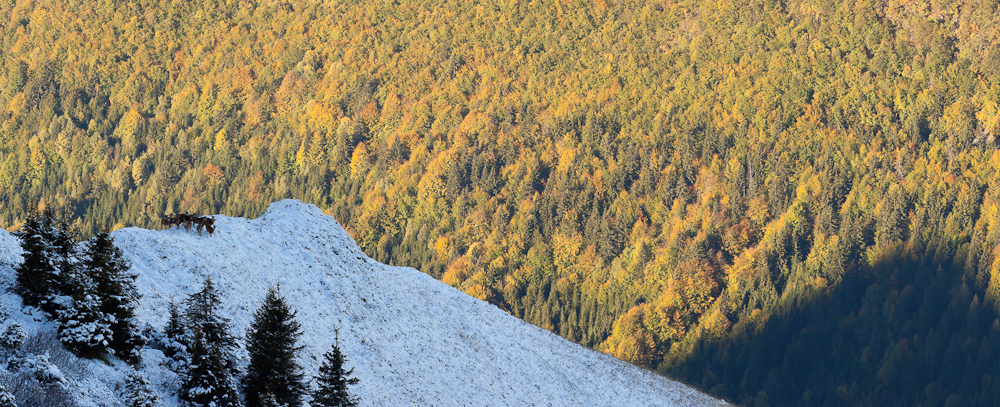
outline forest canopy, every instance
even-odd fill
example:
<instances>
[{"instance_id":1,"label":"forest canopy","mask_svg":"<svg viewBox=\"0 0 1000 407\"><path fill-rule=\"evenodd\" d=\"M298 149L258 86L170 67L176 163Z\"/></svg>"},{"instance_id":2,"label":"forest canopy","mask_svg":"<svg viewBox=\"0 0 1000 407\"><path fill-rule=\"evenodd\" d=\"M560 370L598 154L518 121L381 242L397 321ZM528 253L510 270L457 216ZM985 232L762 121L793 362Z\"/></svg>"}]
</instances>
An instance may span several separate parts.
<instances>
[{"instance_id":1,"label":"forest canopy","mask_svg":"<svg viewBox=\"0 0 1000 407\"><path fill-rule=\"evenodd\" d=\"M258 216L271 201L291 197L317 204L344 224L368 254L383 262L414 267L543 328L625 360L657 369L731 400L747 404L986 405L1000 397L1000 214L1000 42L998 1L870 1L797 0L779 1L461 1L98 1L7 0L0 3L0 225L13 228L41 204L73 210L85 236L110 225L154 227L163 213L196 213Z\"/></svg>"}]
</instances>

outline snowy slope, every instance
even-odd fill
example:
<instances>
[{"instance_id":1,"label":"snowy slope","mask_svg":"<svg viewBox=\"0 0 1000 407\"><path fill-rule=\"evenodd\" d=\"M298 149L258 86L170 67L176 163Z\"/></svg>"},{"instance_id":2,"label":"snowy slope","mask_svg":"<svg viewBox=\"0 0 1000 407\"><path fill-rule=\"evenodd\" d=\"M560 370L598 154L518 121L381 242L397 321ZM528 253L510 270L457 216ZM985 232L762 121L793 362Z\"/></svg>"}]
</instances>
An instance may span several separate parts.
<instances>
[{"instance_id":1,"label":"snowy slope","mask_svg":"<svg viewBox=\"0 0 1000 407\"><path fill-rule=\"evenodd\" d=\"M165 325L167 305L199 289L205 277L213 277L225 303L223 313L233 320L233 332L242 338L268 287L280 284L281 292L296 309L304 331L302 361L308 377L318 370L322 354L330 348L338 329L341 347L360 382L351 389L369 406L412 405L468 406L479 405L711 406L725 404L687 387L573 343L524 322L413 269L383 265L367 257L334 218L326 216L314 206L290 199L273 204L262 217L253 220L216 216L217 231L213 237L179 229L156 231L130 227L112 233L140 276L136 283L142 295L137 313L140 322L158 329ZM155 365L163 357L158 351L145 351L147 375L156 383L168 386L177 378ZM13 236L0 231L0 262L12 263L20 251ZM114 388L119 375L106 374L105 387ZM124 366L106 367L94 361L93 370L122 370ZM13 271L0 265L0 273L8 281ZM163 389L165 402L177 401Z\"/></svg>"}]
</instances>

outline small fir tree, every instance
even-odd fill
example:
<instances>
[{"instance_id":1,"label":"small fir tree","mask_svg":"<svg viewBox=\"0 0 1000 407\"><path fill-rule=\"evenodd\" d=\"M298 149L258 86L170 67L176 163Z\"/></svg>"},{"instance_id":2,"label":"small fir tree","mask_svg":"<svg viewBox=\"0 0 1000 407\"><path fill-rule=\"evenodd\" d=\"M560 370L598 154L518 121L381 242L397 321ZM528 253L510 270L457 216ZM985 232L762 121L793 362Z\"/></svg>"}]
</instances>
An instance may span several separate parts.
<instances>
[{"instance_id":1,"label":"small fir tree","mask_svg":"<svg viewBox=\"0 0 1000 407\"><path fill-rule=\"evenodd\" d=\"M276 399L273 393L266 392L261 395L260 400L260 407L284 407L287 405L280 404Z\"/></svg>"},{"instance_id":2,"label":"small fir tree","mask_svg":"<svg viewBox=\"0 0 1000 407\"><path fill-rule=\"evenodd\" d=\"M213 402L216 407L233 406L240 405L233 376L236 371L233 354L236 342L229 332L229 320L218 313L221 302L219 295L211 279L207 279L202 289L190 295L185 301L186 309L183 317L191 333L187 345L187 364L182 375L185 379L182 384L181 398L195 405L209 405Z\"/></svg>"},{"instance_id":3,"label":"small fir tree","mask_svg":"<svg viewBox=\"0 0 1000 407\"><path fill-rule=\"evenodd\" d=\"M159 397L154 391L150 382L141 372L133 370L126 379L125 386L125 394L123 400L125 406L132 407L156 407L162 405Z\"/></svg>"},{"instance_id":4,"label":"small fir tree","mask_svg":"<svg viewBox=\"0 0 1000 407\"><path fill-rule=\"evenodd\" d=\"M185 322L178 306L174 301L169 304L169 316L168 321L164 329L165 341L165 355L176 361L181 362L186 361L189 338L187 329L185 327Z\"/></svg>"},{"instance_id":5,"label":"small fir tree","mask_svg":"<svg viewBox=\"0 0 1000 407\"><path fill-rule=\"evenodd\" d=\"M13 234L19 239L23 253L23 262L16 267L16 284L15 291L22 296L24 304L30 306L38 306L49 292L51 281L56 272L55 267L50 262L48 255L49 243L44 232L48 225L43 224L44 219L37 212L28 216L23 226Z\"/></svg>"},{"instance_id":6,"label":"small fir tree","mask_svg":"<svg viewBox=\"0 0 1000 407\"><path fill-rule=\"evenodd\" d=\"M0 383L0 407L17 407L14 396L8 392L8 390Z\"/></svg>"},{"instance_id":7,"label":"small fir tree","mask_svg":"<svg viewBox=\"0 0 1000 407\"><path fill-rule=\"evenodd\" d=\"M295 343L302 334L300 325L295 319L296 313L279 294L277 289L272 288L267 294L264 302L255 314L254 320L248 331L247 345L250 361L244 380L245 395L248 406L265 406L266 396L270 396L280 405L295 407L301 406L301 397L305 392L301 370L296 360L297 353L303 348Z\"/></svg>"},{"instance_id":8,"label":"small fir tree","mask_svg":"<svg viewBox=\"0 0 1000 407\"><path fill-rule=\"evenodd\" d=\"M190 363L181 385L180 398L192 405L201 406L229 407L241 405L228 363L228 355L221 349L208 343L200 329L195 328L190 351Z\"/></svg>"},{"instance_id":9,"label":"small fir tree","mask_svg":"<svg viewBox=\"0 0 1000 407\"><path fill-rule=\"evenodd\" d=\"M27 337L27 334L20 323L14 322L7 325L0 337L0 354L5 357L9 357L14 356L19 353L24 342Z\"/></svg>"},{"instance_id":10,"label":"small fir tree","mask_svg":"<svg viewBox=\"0 0 1000 407\"><path fill-rule=\"evenodd\" d=\"M130 266L107 233L100 233L86 245L77 266L69 268L63 273L64 287L67 293L62 309L57 310L57 320L61 341L70 349L82 356L95 357L105 353L111 353L130 363L138 362L139 350L145 343L145 339L134 322L134 307L138 296L133 283L135 276L129 273Z\"/></svg>"},{"instance_id":11,"label":"small fir tree","mask_svg":"<svg viewBox=\"0 0 1000 407\"><path fill-rule=\"evenodd\" d=\"M57 320L60 340L67 348L84 357L96 357L105 352L110 341L112 333L110 328L111 322L109 318L99 310L99 302L93 294L85 293L82 298L75 299L69 308L59 311L59 316Z\"/></svg>"},{"instance_id":12,"label":"small fir tree","mask_svg":"<svg viewBox=\"0 0 1000 407\"><path fill-rule=\"evenodd\" d=\"M345 371L343 366L345 361L344 357L340 350L339 346L335 343L330 351L326 352L324 361L319 370L319 374L315 379L318 387L312 392L312 405L327 407L352 407L358 405L359 399L350 395L347 386L357 384L359 379L350 377L353 373L353 369Z\"/></svg>"},{"instance_id":13,"label":"small fir tree","mask_svg":"<svg viewBox=\"0 0 1000 407\"><path fill-rule=\"evenodd\" d=\"M186 309L185 316L189 326L200 331L208 345L219 348L228 354L236 345L235 341L229 332L229 320L218 313L221 305L221 300L212 280L210 278L205 280L202 290L192 294L185 300Z\"/></svg>"}]
</instances>

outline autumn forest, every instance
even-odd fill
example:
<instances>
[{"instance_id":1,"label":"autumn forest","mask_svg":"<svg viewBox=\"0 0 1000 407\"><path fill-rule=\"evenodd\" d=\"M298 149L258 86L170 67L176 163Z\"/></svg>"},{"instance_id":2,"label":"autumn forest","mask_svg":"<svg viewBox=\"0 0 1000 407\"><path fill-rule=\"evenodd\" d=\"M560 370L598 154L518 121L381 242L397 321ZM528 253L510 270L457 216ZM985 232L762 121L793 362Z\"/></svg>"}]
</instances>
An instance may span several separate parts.
<instances>
[{"instance_id":1,"label":"autumn forest","mask_svg":"<svg viewBox=\"0 0 1000 407\"><path fill-rule=\"evenodd\" d=\"M1000 398L1000 5L997 0L530 1L282 0L0 0L0 227L17 228L31 212L46 205L69 210L83 235L126 226L157 227L162 214L193 213L257 216L273 201L291 197L317 204L344 225L370 256L382 262L413 267L567 339L649 368L741 405L988 406Z\"/></svg>"}]
</instances>

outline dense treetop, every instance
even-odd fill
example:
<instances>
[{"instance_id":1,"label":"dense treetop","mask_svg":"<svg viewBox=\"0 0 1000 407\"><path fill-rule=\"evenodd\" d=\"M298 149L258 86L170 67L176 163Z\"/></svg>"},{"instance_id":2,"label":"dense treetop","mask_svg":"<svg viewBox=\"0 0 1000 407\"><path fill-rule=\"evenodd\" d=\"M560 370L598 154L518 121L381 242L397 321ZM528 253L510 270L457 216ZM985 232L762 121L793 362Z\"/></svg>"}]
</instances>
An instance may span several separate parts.
<instances>
[{"instance_id":1,"label":"dense treetop","mask_svg":"<svg viewBox=\"0 0 1000 407\"><path fill-rule=\"evenodd\" d=\"M349 228L367 253L383 261L413 266L542 327L632 362L653 366L737 401L785 404L974 403L1000 393L998 338L1000 201L1000 37L997 1L661 1L446 2L439 1L109 2L6 1L0 7L0 189L5 191L0 224L17 225L40 200L77 211L85 234L107 224L152 226L162 213L222 213L255 217L273 200L292 196L323 206ZM751 357L751 349L771 349L767 356Z\"/></svg>"}]
</instances>

